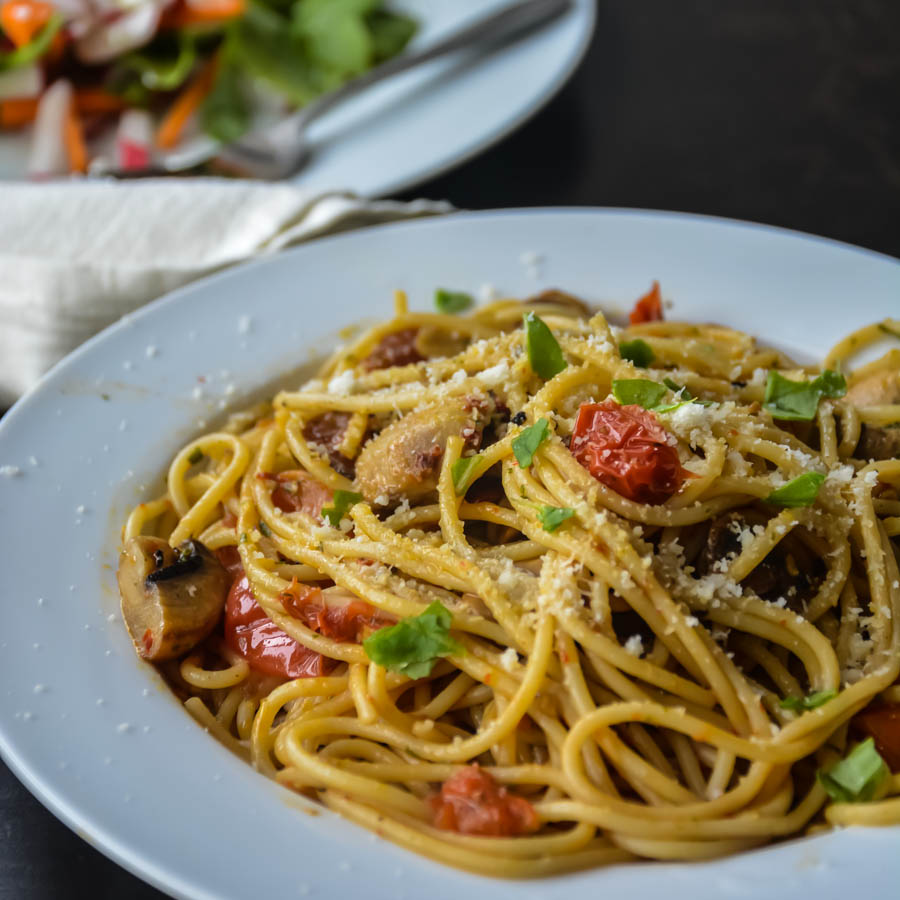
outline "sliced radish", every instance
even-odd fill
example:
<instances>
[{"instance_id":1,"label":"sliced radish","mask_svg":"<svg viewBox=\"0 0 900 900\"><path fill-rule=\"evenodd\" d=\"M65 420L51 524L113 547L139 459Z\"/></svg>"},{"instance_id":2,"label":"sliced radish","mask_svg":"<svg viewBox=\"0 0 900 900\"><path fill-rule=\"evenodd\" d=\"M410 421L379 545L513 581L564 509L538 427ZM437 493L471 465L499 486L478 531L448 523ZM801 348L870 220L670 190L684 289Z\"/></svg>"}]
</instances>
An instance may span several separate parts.
<instances>
[{"instance_id":1,"label":"sliced radish","mask_svg":"<svg viewBox=\"0 0 900 900\"><path fill-rule=\"evenodd\" d=\"M116 151L119 168L126 170L142 169L151 165L153 144L154 124L151 115L144 110L128 110L120 116L116 138Z\"/></svg>"},{"instance_id":2,"label":"sliced radish","mask_svg":"<svg viewBox=\"0 0 900 900\"><path fill-rule=\"evenodd\" d=\"M98 63L110 61L127 51L142 46L150 41L156 32L164 8L169 4L160 0L143 4L120 14L116 14L108 21L102 19L83 37L76 42L76 53L81 61L87 63Z\"/></svg>"},{"instance_id":3,"label":"sliced radish","mask_svg":"<svg viewBox=\"0 0 900 900\"><path fill-rule=\"evenodd\" d=\"M74 98L71 84L63 79L55 82L45 91L38 104L27 168L28 175L32 177L45 177L68 174L71 169L65 143L65 130L70 108Z\"/></svg>"}]
</instances>

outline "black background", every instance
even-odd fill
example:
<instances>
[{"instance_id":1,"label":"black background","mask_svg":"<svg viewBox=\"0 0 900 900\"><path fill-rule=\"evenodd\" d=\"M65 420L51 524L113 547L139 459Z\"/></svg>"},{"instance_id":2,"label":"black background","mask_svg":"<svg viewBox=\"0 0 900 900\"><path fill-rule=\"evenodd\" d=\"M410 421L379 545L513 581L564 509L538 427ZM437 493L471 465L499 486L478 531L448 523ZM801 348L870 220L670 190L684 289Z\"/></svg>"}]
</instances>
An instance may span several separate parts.
<instances>
[{"instance_id":1,"label":"black background","mask_svg":"<svg viewBox=\"0 0 900 900\"><path fill-rule=\"evenodd\" d=\"M493 149L456 170L401 196L444 199L468 209L552 205L622 206L688 211L740 218L814 232L900 257L900 2L890 0L600 0L597 29L586 59L563 91L527 125ZM103 857L50 815L0 763L0 898L159 898L163 896Z\"/></svg>"}]
</instances>

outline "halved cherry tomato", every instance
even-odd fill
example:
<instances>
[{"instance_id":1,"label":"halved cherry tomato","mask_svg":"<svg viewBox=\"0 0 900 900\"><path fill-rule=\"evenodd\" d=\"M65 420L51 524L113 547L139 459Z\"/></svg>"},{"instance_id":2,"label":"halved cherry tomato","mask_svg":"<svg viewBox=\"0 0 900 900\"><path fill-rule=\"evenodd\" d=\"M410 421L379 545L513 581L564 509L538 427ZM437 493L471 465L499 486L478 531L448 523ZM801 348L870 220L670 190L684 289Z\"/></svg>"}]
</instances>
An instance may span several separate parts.
<instances>
[{"instance_id":1,"label":"halved cherry tomato","mask_svg":"<svg viewBox=\"0 0 900 900\"><path fill-rule=\"evenodd\" d=\"M367 371L412 364L425 359L418 351L417 344L418 328L405 328L388 334L379 342L362 362L362 367Z\"/></svg>"},{"instance_id":2,"label":"halved cherry tomato","mask_svg":"<svg viewBox=\"0 0 900 900\"><path fill-rule=\"evenodd\" d=\"M16 47L23 47L30 43L53 15L54 9L53 4L40 0L5 0L0 7L0 25L6 35Z\"/></svg>"},{"instance_id":3,"label":"halved cherry tomato","mask_svg":"<svg viewBox=\"0 0 900 900\"><path fill-rule=\"evenodd\" d=\"M513 836L535 832L540 824L533 806L525 799L510 793L505 787L500 787L492 776L475 764L459 771L444 783L439 794L431 798L436 827L461 833L491 836Z\"/></svg>"},{"instance_id":4,"label":"halved cherry tomato","mask_svg":"<svg viewBox=\"0 0 900 900\"><path fill-rule=\"evenodd\" d=\"M234 579L243 574L243 565L237 547L233 546L223 546L214 551L218 561Z\"/></svg>"},{"instance_id":5,"label":"halved cherry tomato","mask_svg":"<svg viewBox=\"0 0 900 900\"><path fill-rule=\"evenodd\" d=\"M876 748L892 772L900 772L900 705L895 704L876 707L864 710L853 719L853 727L866 735L874 738Z\"/></svg>"},{"instance_id":6,"label":"halved cherry tomato","mask_svg":"<svg viewBox=\"0 0 900 900\"><path fill-rule=\"evenodd\" d=\"M265 472L258 473L258 478L277 481L277 485L272 493L272 503L284 512L302 511L314 518L320 517L322 507L330 504L333 499L333 492L312 476L301 470L292 470L273 474Z\"/></svg>"},{"instance_id":7,"label":"halved cherry tomato","mask_svg":"<svg viewBox=\"0 0 900 900\"><path fill-rule=\"evenodd\" d=\"M359 642L366 633L393 623L379 614L376 609L364 601L357 599L344 603L326 603L320 588L298 583L295 578L288 590L278 596L287 614L306 622L309 628L331 639L342 642Z\"/></svg>"},{"instance_id":8,"label":"halved cherry tomato","mask_svg":"<svg viewBox=\"0 0 900 900\"><path fill-rule=\"evenodd\" d=\"M258 604L245 574L241 574L233 583L226 601L225 616L225 639L229 647L246 659L251 668L266 674L290 679L325 675L328 661L320 654L307 648L292 638L272 621Z\"/></svg>"},{"instance_id":9,"label":"halved cherry tomato","mask_svg":"<svg viewBox=\"0 0 900 900\"><path fill-rule=\"evenodd\" d=\"M648 504L661 504L681 488L686 474L680 463L673 439L650 412L637 405L620 405L611 399L600 403L589 403L580 405L570 448L577 461L601 482L627 499Z\"/></svg>"},{"instance_id":10,"label":"halved cherry tomato","mask_svg":"<svg viewBox=\"0 0 900 900\"><path fill-rule=\"evenodd\" d=\"M658 281L654 281L650 291L638 300L629 315L630 324L638 324L656 321L660 321L664 319L661 293Z\"/></svg>"}]
</instances>

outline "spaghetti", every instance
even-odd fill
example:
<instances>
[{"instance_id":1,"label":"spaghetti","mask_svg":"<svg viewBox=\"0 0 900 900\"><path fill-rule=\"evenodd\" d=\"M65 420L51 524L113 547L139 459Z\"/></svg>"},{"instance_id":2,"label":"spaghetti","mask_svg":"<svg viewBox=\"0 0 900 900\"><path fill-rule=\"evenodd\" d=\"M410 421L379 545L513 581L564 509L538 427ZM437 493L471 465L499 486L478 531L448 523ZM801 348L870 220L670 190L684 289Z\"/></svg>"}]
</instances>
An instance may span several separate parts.
<instances>
[{"instance_id":1,"label":"spaghetti","mask_svg":"<svg viewBox=\"0 0 900 900\"><path fill-rule=\"evenodd\" d=\"M803 367L729 328L664 321L656 285L622 330L561 292L492 303L467 314L410 312L398 293L396 316L343 346L311 381L185 445L171 462L164 494L135 508L126 523L120 577L125 617L140 653L158 663L194 718L262 773L412 850L452 865L497 877L539 876L635 858L694 860L720 856L832 824L900 824L900 753L900 550L900 463L889 425L900 420L900 349L844 376L855 353L898 328L897 321L862 329L839 343L820 370ZM464 295L441 294L444 310L468 304Z\"/></svg>"}]
</instances>

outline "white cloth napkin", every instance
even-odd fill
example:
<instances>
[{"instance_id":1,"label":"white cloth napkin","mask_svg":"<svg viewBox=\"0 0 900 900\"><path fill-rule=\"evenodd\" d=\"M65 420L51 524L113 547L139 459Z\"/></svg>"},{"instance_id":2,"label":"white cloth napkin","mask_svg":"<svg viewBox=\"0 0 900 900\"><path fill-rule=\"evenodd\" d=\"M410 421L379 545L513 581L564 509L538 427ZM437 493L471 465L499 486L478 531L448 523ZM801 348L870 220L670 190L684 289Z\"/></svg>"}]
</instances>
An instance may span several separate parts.
<instances>
[{"instance_id":1,"label":"white cloth napkin","mask_svg":"<svg viewBox=\"0 0 900 900\"><path fill-rule=\"evenodd\" d=\"M122 315L175 288L208 273L322 235L388 221L451 212L453 207L443 202L367 201L341 192L314 193L295 186L217 179L161 179L130 182L77 182L34 184L3 184L0 188L0 407L9 405L58 359Z\"/></svg>"}]
</instances>

